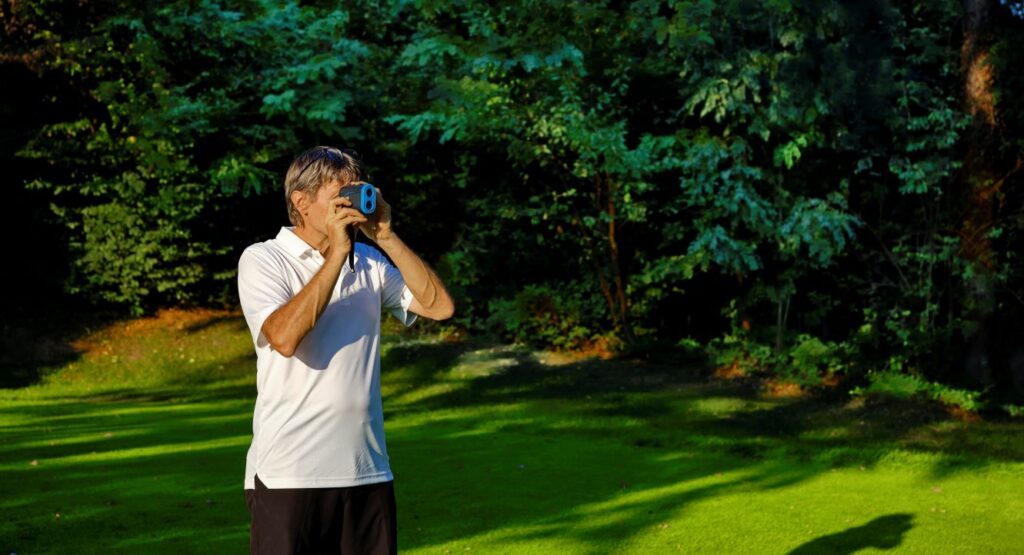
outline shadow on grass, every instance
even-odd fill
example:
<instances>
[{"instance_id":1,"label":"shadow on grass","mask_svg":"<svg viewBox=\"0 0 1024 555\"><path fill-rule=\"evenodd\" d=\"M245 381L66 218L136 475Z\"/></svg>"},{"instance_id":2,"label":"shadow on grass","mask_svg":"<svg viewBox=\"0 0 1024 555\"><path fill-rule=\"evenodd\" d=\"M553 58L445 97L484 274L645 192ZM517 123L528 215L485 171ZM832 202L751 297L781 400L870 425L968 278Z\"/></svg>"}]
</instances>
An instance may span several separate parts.
<instances>
[{"instance_id":1,"label":"shadow on grass","mask_svg":"<svg viewBox=\"0 0 1024 555\"><path fill-rule=\"evenodd\" d=\"M242 488L245 455L251 431L250 408L243 400L187 405L115 403L61 403L58 412L44 406L20 407L32 423L2 429L7 440L0 452L0 489L6 492L0 507L0 544L14 552L69 551L83 539L110 552L219 552L239 550L246 544L248 519ZM658 452L615 443L596 443L588 438L547 438L513 432L494 435L474 433L484 415L473 415L399 428L388 435L401 514L400 543L406 549L451 542L497 531L500 541L525 541L552 537L573 538L587 549L602 553L627 537L664 520L665 513L683 510L694 502L722 493L760 487L777 487L805 479L814 471L777 461L765 464L712 454L664 460ZM722 472L743 471L732 479L716 479ZM643 492L644 498L619 497Z\"/></svg>"},{"instance_id":2,"label":"shadow on grass","mask_svg":"<svg viewBox=\"0 0 1024 555\"><path fill-rule=\"evenodd\" d=\"M190 334L198 333L222 323L229 323L236 324L242 330L249 334L249 330L245 323L244 317L239 313L230 313L206 318L201 321L193 323L185 327L185 331Z\"/></svg>"},{"instance_id":3,"label":"shadow on grass","mask_svg":"<svg viewBox=\"0 0 1024 555\"><path fill-rule=\"evenodd\" d=\"M78 360L82 353L73 346L74 342L92 331L107 326L124 316L116 312L91 310L62 310L57 307L50 307L39 313L30 313L8 316L5 320L0 338L0 388L19 388L38 383L44 368L64 365Z\"/></svg>"},{"instance_id":4,"label":"shadow on grass","mask_svg":"<svg viewBox=\"0 0 1024 555\"><path fill-rule=\"evenodd\" d=\"M530 352L473 341L446 343L407 342L389 345L382 358L387 440L400 508L400 543L405 550L482 537L503 543L565 537L587 552L607 552L699 502L720 495L786 487L819 475L827 465L795 464L781 454L812 460L817 453L838 450L850 459L830 458L833 465L872 461L919 428L940 422L940 416L925 410L905 427L886 424L899 410L879 411L877 407L842 407L827 399L763 400L752 383L709 382L699 369L624 360L586 360L558 366L543 365ZM208 383L195 388L183 383L173 387L121 389L59 402L18 402L0 409L4 441L0 448L0 492L0 547L16 552L68 551L84 537L115 552L244 551L249 533L242 484L255 392L252 385ZM871 538L901 538L910 515L887 515L860 527L817 539L796 549L799 554L820 547L851 546ZM952 440L914 447L941 454L959 454L962 450ZM1021 460L1009 446L975 454L996 459ZM829 438L827 430L860 422L852 436ZM725 408L717 413L696 407L702 403L722 403ZM401 399L426 388L431 392L408 402ZM488 372L461 378L482 367Z\"/></svg>"},{"instance_id":5,"label":"shadow on grass","mask_svg":"<svg viewBox=\"0 0 1024 555\"><path fill-rule=\"evenodd\" d=\"M113 403L167 402L186 403L238 399L255 399L257 392L255 381L255 355L243 355L228 360L202 365L189 365L183 368L178 375L157 385L136 385L114 386L102 383L95 385L93 389L76 390L68 388L51 393L47 392L32 402L45 407L54 402ZM0 406L0 416L5 410ZM19 401L23 407L27 401Z\"/></svg>"},{"instance_id":6,"label":"shadow on grass","mask_svg":"<svg viewBox=\"0 0 1024 555\"><path fill-rule=\"evenodd\" d=\"M815 460L834 466L874 465L893 448L939 455L944 461L932 468L932 477L983 467L993 461L1024 462L1024 441L1010 441L1008 436L1024 440L1024 423L972 423L959 421L936 403L873 398L852 401L830 390L808 397L771 399L762 396L756 381L711 381L702 369L663 365L636 360L607 360L591 359L555 366L541 364L530 351L502 348L485 349L479 342L395 347L381 363L384 370L411 363L416 370L398 386L400 392L440 381L451 366L474 354L476 364L486 363L487 357L506 359L497 371L471 379L405 405L385 407L394 414L428 413L448 408L488 407L506 403L541 402L548 408L565 407L565 416L597 417L575 420L570 433L607 437L609 431L604 425L609 418L627 418L640 424L630 440L636 446L683 449L719 445L724 452L755 459L784 455L803 462ZM716 399L733 403L719 414L703 410L688 410L687 406Z\"/></svg>"},{"instance_id":7,"label":"shadow on grass","mask_svg":"<svg viewBox=\"0 0 1024 555\"><path fill-rule=\"evenodd\" d=\"M537 439L526 434L504 433L490 441L480 435L438 434L439 428L426 426L394 435L396 492L416 491L403 501L403 514L408 515L402 545L406 548L422 547L491 535L486 541L503 545L547 539L572 540L573 552L607 553L615 552L632 538L686 512L695 503L720 495L783 486L804 481L818 472L810 467L796 467L781 461L762 463L723 455L690 453L683 457L665 458L656 451L582 438ZM455 421L452 426L469 424Z\"/></svg>"},{"instance_id":8,"label":"shadow on grass","mask_svg":"<svg viewBox=\"0 0 1024 555\"><path fill-rule=\"evenodd\" d=\"M251 433L251 413L246 415L247 403L237 402L214 405L174 405L83 402L20 406L16 409L32 423L1 428L5 441L0 452L0 490L5 492L0 503L0 546L8 552L84 552L81 548L136 553L140 547L157 543L167 552L237 551L248 539L247 513L241 493L245 455Z\"/></svg>"},{"instance_id":9,"label":"shadow on grass","mask_svg":"<svg viewBox=\"0 0 1024 555\"><path fill-rule=\"evenodd\" d=\"M86 307L77 307L65 310L60 307L52 307L39 312L12 318L4 323L3 332L0 336L0 389L16 389L40 383L44 372L49 369L62 367L81 360L84 353L76 343L94 332L111 329L126 321L137 323L141 321L116 310L99 310ZM179 329L189 335L201 333L223 323L234 323L240 331L248 332L242 314L237 311L210 311L209 314L183 312L193 321ZM151 315L147 318L159 319L159 315Z\"/></svg>"},{"instance_id":10,"label":"shadow on grass","mask_svg":"<svg viewBox=\"0 0 1024 555\"><path fill-rule=\"evenodd\" d=\"M889 550L901 545L904 536L912 527L913 514L898 513L878 517L863 525L837 533L820 537L806 543L791 551L789 555L851 554L867 548L872 548Z\"/></svg>"}]
</instances>

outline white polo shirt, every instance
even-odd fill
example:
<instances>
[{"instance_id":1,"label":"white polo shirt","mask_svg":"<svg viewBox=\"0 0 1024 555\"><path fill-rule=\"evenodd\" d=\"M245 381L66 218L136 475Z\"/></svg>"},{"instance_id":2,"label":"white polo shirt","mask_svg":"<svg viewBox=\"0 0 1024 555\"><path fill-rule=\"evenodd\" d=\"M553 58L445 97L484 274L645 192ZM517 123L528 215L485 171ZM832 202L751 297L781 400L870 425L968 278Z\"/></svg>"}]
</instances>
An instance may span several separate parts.
<instances>
[{"instance_id":1,"label":"white polo shirt","mask_svg":"<svg viewBox=\"0 0 1024 555\"><path fill-rule=\"evenodd\" d=\"M283 227L274 239L249 245L240 256L238 270L238 293L243 313L253 338L257 359L257 396L254 409L253 437L246 459L244 489L255 489L255 474L270 489L291 488L344 487L393 480L385 442L380 384L380 324L382 310L386 310L409 327L418 316L408 310L413 297L398 269L373 247L356 242L354 273L346 260L326 308L290 358L272 349L261 329L266 317L297 294L324 264L323 256L288 227Z\"/></svg>"}]
</instances>

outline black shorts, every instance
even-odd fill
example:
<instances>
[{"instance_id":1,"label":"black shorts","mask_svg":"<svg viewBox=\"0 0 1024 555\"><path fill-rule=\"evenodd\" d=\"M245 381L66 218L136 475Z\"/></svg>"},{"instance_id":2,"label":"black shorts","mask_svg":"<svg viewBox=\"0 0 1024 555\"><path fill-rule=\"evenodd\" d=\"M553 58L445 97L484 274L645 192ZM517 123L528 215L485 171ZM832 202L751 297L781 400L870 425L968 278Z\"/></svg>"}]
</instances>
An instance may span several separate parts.
<instances>
[{"instance_id":1,"label":"black shorts","mask_svg":"<svg viewBox=\"0 0 1024 555\"><path fill-rule=\"evenodd\" d=\"M252 554L271 555L300 553L363 554L397 554L397 516L393 480L349 487L270 489L256 476L254 489L245 489L245 495L251 518L250 547Z\"/></svg>"}]
</instances>

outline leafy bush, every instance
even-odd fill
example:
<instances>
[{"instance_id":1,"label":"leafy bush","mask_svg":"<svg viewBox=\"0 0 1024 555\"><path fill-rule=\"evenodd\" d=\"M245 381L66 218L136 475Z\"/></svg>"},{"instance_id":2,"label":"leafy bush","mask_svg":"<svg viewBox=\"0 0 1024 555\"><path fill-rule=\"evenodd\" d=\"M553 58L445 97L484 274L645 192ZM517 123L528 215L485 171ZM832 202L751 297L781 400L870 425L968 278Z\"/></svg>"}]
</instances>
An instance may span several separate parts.
<instances>
[{"instance_id":1,"label":"leafy bush","mask_svg":"<svg viewBox=\"0 0 1024 555\"><path fill-rule=\"evenodd\" d=\"M679 352L685 356L698 357L706 354L704 347L698 340L688 336L679 340L676 344Z\"/></svg>"},{"instance_id":2,"label":"leafy bush","mask_svg":"<svg viewBox=\"0 0 1024 555\"><path fill-rule=\"evenodd\" d=\"M1004 404L1001 408L1010 416L1013 418L1024 418L1024 405Z\"/></svg>"},{"instance_id":3,"label":"leafy bush","mask_svg":"<svg viewBox=\"0 0 1024 555\"><path fill-rule=\"evenodd\" d=\"M772 360L772 354L770 346L755 341L745 334L731 333L715 339L709 342L706 348L708 357L717 369L724 367L745 374L751 374L763 371L768 368Z\"/></svg>"},{"instance_id":4,"label":"leafy bush","mask_svg":"<svg viewBox=\"0 0 1024 555\"><path fill-rule=\"evenodd\" d=\"M599 337L594 325L595 320L588 318L594 307L588 307L586 302L567 291L556 291L546 285L529 285L510 299L496 299L489 302L490 313L487 319L488 328L506 338L531 345L564 349L576 349Z\"/></svg>"},{"instance_id":5,"label":"leafy bush","mask_svg":"<svg viewBox=\"0 0 1024 555\"><path fill-rule=\"evenodd\" d=\"M144 302L156 298L186 301L194 291L192 286L205 276L200 257L212 254L224 255L225 248L217 252L209 245L193 241L187 228L180 225L155 226L146 224L146 220L173 218L145 206L133 208L116 202L82 209L82 241L72 241L71 248L82 253L74 260L73 278L68 285L69 293L87 292L106 301L128 305L134 315L145 313Z\"/></svg>"},{"instance_id":6,"label":"leafy bush","mask_svg":"<svg viewBox=\"0 0 1024 555\"><path fill-rule=\"evenodd\" d=\"M841 345L834 342L827 342L808 334L799 334L796 344L783 355L777 363L776 370L779 376L803 386L818 385L826 378L844 369L844 350Z\"/></svg>"},{"instance_id":7,"label":"leafy bush","mask_svg":"<svg viewBox=\"0 0 1024 555\"><path fill-rule=\"evenodd\" d=\"M867 374L870 383L866 386L858 386L851 390L851 395L860 396L874 394L906 399L917 397L923 397L935 400L945 404L959 407L966 410L975 411L983 407L984 403L980 399L984 392L953 388L940 383L928 381L918 375L903 373L893 370L871 372Z\"/></svg>"}]
</instances>

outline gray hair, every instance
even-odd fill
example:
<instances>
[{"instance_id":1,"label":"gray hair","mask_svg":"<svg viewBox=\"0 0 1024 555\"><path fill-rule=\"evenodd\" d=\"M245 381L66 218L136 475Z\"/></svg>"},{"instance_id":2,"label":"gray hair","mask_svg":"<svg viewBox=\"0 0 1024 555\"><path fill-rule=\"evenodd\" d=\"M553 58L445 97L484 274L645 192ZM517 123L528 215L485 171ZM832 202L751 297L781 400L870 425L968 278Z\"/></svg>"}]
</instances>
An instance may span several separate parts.
<instances>
[{"instance_id":1,"label":"gray hair","mask_svg":"<svg viewBox=\"0 0 1024 555\"><path fill-rule=\"evenodd\" d=\"M361 179L362 167L358 153L352 150L325 146L317 146L302 153L293 160L286 173L284 187L288 216L292 225L299 226L303 225L302 215L292 201L292 191L300 191L309 198L314 198L323 184L339 179L343 185Z\"/></svg>"}]
</instances>

